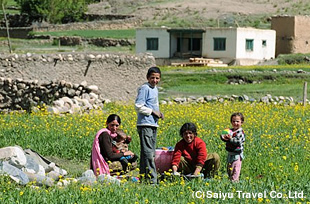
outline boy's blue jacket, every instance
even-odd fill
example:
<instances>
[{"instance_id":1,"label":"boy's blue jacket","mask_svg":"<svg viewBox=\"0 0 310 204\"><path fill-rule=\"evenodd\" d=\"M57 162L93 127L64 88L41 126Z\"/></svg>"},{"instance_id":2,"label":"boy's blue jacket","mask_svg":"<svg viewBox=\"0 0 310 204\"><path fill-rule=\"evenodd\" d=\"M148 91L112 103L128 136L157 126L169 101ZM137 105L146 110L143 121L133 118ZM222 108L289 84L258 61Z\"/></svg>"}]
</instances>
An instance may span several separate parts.
<instances>
[{"instance_id":1,"label":"boy's blue jacket","mask_svg":"<svg viewBox=\"0 0 310 204\"><path fill-rule=\"evenodd\" d=\"M158 127L158 118L152 115L152 111L155 110L155 111L159 111L158 92L157 86L153 87L147 82L146 83L139 87L138 89L138 93L137 97L135 101L135 109L138 113L137 126L147 126Z\"/></svg>"}]
</instances>

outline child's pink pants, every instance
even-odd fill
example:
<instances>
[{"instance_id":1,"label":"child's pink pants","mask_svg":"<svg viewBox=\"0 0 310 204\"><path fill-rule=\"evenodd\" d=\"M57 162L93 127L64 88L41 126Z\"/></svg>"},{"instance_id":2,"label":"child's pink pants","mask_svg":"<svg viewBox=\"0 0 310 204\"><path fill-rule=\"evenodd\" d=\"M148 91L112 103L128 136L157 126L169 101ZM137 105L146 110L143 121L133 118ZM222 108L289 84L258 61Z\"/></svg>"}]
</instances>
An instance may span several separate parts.
<instances>
[{"instance_id":1,"label":"child's pink pants","mask_svg":"<svg viewBox=\"0 0 310 204\"><path fill-rule=\"evenodd\" d=\"M239 178L241 170L242 160L240 155L238 159L238 160L233 161L232 163L228 163L227 168L227 170L230 180L234 182L237 181L239 181Z\"/></svg>"}]
</instances>

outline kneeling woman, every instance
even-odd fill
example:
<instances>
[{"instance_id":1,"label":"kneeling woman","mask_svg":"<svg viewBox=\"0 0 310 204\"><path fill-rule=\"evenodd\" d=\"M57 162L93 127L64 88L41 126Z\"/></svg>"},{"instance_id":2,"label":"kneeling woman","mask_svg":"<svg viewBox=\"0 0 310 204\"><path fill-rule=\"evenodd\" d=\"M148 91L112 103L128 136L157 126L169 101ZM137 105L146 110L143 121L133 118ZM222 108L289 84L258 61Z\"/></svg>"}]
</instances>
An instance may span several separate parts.
<instances>
[{"instance_id":1,"label":"kneeling woman","mask_svg":"<svg viewBox=\"0 0 310 204\"><path fill-rule=\"evenodd\" d=\"M132 151L128 151L121 153L117 153L113 152L113 146L112 142L117 135L116 132L119 127L121 123L121 120L119 116L115 114L111 114L107 119L106 123L106 127L98 131L95 137L92 148L90 168L94 171L95 175L97 176L101 174L108 174L117 172L121 172L126 173L127 169L123 169L123 167L120 161L121 158L130 156L131 158L127 161L133 165L131 165L131 169L133 169L137 166L136 161L137 157Z\"/></svg>"}]
</instances>

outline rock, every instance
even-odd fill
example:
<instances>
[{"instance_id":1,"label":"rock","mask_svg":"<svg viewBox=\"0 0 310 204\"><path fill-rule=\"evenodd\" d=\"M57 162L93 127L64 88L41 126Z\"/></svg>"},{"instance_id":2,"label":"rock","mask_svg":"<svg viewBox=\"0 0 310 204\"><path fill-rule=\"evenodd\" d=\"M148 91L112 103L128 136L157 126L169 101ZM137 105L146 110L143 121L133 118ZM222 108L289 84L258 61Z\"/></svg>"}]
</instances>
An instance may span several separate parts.
<instances>
[{"instance_id":1,"label":"rock","mask_svg":"<svg viewBox=\"0 0 310 204\"><path fill-rule=\"evenodd\" d=\"M58 167L54 162L51 162L45 170L48 174L49 172L53 171L57 173L62 176L63 176L67 175L67 171Z\"/></svg>"},{"instance_id":2,"label":"rock","mask_svg":"<svg viewBox=\"0 0 310 204\"><path fill-rule=\"evenodd\" d=\"M265 96L261 98L260 101L261 102L265 103L269 103L269 99L268 96Z\"/></svg>"},{"instance_id":3,"label":"rock","mask_svg":"<svg viewBox=\"0 0 310 204\"><path fill-rule=\"evenodd\" d=\"M97 93L99 89L98 86L94 85L91 85L87 87L91 92L93 92Z\"/></svg>"},{"instance_id":4,"label":"rock","mask_svg":"<svg viewBox=\"0 0 310 204\"><path fill-rule=\"evenodd\" d=\"M34 160L32 157L26 154L25 157L26 155L27 161L25 167L23 171L26 172L34 174L38 172L39 172L39 166Z\"/></svg>"},{"instance_id":5,"label":"rock","mask_svg":"<svg viewBox=\"0 0 310 204\"><path fill-rule=\"evenodd\" d=\"M166 105L167 103L167 101L163 100L161 100L158 102L162 105Z\"/></svg>"},{"instance_id":6,"label":"rock","mask_svg":"<svg viewBox=\"0 0 310 204\"><path fill-rule=\"evenodd\" d=\"M73 89L69 89L68 92L68 97L69 95L72 99L76 94L76 91Z\"/></svg>"},{"instance_id":7,"label":"rock","mask_svg":"<svg viewBox=\"0 0 310 204\"><path fill-rule=\"evenodd\" d=\"M298 68L297 73L305 73L305 71L301 69L299 69Z\"/></svg>"},{"instance_id":8,"label":"rock","mask_svg":"<svg viewBox=\"0 0 310 204\"><path fill-rule=\"evenodd\" d=\"M90 93L88 94L91 100L92 99L98 99L100 97L96 94L94 93Z\"/></svg>"},{"instance_id":9,"label":"rock","mask_svg":"<svg viewBox=\"0 0 310 204\"><path fill-rule=\"evenodd\" d=\"M98 176L98 182L103 183L111 183L115 184L120 185L121 180L120 182L120 180L109 175L103 174L102 174Z\"/></svg>"},{"instance_id":10,"label":"rock","mask_svg":"<svg viewBox=\"0 0 310 204\"><path fill-rule=\"evenodd\" d=\"M83 184L90 185L94 184L96 181L96 177L93 172L92 170L89 170L85 171L82 175L82 177L80 177L76 180L79 180L77 181Z\"/></svg>"},{"instance_id":11,"label":"rock","mask_svg":"<svg viewBox=\"0 0 310 204\"><path fill-rule=\"evenodd\" d=\"M56 115L60 114L60 111L55 107L48 107L47 109L47 113L48 112L52 114L58 114Z\"/></svg>"},{"instance_id":12,"label":"rock","mask_svg":"<svg viewBox=\"0 0 310 204\"><path fill-rule=\"evenodd\" d=\"M17 146L12 146L8 147L5 147L0 149L0 160L4 160L7 161L12 165L18 168L21 168L25 166L27 162L26 156L25 156L24 152L21 147Z\"/></svg>"},{"instance_id":13,"label":"rock","mask_svg":"<svg viewBox=\"0 0 310 204\"><path fill-rule=\"evenodd\" d=\"M205 102L204 97L199 97L199 99L198 97L196 101L200 103L204 103Z\"/></svg>"},{"instance_id":14,"label":"rock","mask_svg":"<svg viewBox=\"0 0 310 204\"><path fill-rule=\"evenodd\" d=\"M87 81L83 80L85 81L83 81L79 84L84 87L88 86L87 85Z\"/></svg>"},{"instance_id":15,"label":"rock","mask_svg":"<svg viewBox=\"0 0 310 204\"><path fill-rule=\"evenodd\" d=\"M19 169L14 166L13 166L6 161L0 161L0 172L1 174L5 173L9 175L14 181L22 185L26 185L29 181L29 179L27 175Z\"/></svg>"},{"instance_id":16,"label":"rock","mask_svg":"<svg viewBox=\"0 0 310 204\"><path fill-rule=\"evenodd\" d=\"M186 102L186 98L182 98L178 97L179 98L175 98L174 101L174 102L178 103L182 103Z\"/></svg>"},{"instance_id":17,"label":"rock","mask_svg":"<svg viewBox=\"0 0 310 204\"><path fill-rule=\"evenodd\" d=\"M213 96L209 95L204 97L205 101L210 102L212 101Z\"/></svg>"},{"instance_id":18,"label":"rock","mask_svg":"<svg viewBox=\"0 0 310 204\"><path fill-rule=\"evenodd\" d=\"M243 95L243 97L245 101L249 101L249 96L245 95Z\"/></svg>"},{"instance_id":19,"label":"rock","mask_svg":"<svg viewBox=\"0 0 310 204\"><path fill-rule=\"evenodd\" d=\"M51 171L47 173L46 176L53 179L53 180L58 181L61 175L60 176L59 172L53 171Z\"/></svg>"},{"instance_id":20,"label":"rock","mask_svg":"<svg viewBox=\"0 0 310 204\"><path fill-rule=\"evenodd\" d=\"M46 186L50 187L54 185L54 179L44 176L36 174L26 173L26 174L28 177L30 182L33 182L34 185L41 186L45 185Z\"/></svg>"}]
</instances>

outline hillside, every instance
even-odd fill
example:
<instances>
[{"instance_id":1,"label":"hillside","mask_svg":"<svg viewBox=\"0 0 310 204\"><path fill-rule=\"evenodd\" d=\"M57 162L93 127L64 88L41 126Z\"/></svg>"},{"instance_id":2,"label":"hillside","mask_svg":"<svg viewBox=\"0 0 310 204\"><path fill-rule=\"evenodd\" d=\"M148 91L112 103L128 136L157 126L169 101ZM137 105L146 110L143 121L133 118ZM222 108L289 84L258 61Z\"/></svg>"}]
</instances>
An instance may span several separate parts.
<instances>
[{"instance_id":1,"label":"hillside","mask_svg":"<svg viewBox=\"0 0 310 204\"><path fill-rule=\"evenodd\" d=\"M273 15L305 15L309 13L310 9L310 4L309 0L226 0L174 0L170 1L166 0L107 0L107 1L95 4L89 5L89 13L96 14L131 14L142 20L144 26L160 26L162 25L180 27L197 26L212 26L216 25L225 26L242 26L265 27L269 27L269 17Z\"/></svg>"}]
</instances>

